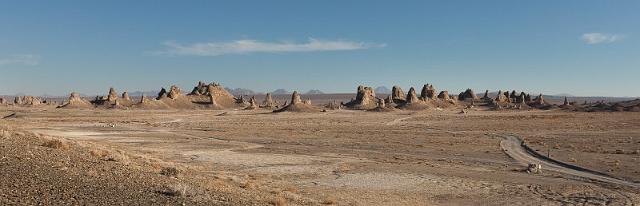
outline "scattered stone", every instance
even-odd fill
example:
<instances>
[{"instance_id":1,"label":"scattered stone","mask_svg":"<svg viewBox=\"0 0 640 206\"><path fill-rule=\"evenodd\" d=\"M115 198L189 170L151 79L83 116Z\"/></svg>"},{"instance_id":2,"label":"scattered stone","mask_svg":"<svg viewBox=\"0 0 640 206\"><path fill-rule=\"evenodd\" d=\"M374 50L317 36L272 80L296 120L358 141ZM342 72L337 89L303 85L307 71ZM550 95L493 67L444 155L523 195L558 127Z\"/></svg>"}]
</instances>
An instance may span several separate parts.
<instances>
[{"instance_id":1,"label":"scattered stone","mask_svg":"<svg viewBox=\"0 0 640 206\"><path fill-rule=\"evenodd\" d=\"M325 105L325 108L329 109L336 110L342 109L342 104L337 103L336 100L333 100L333 101Z\"/></svg>"},{"instance_id":2,"label":"scattered stone","mask_svg":"<svg viewBox=\"0 0 640 206\"><path fill-rule=\"evenodd\" d=\"M526 169L527 173L530 173L537 174L542 172L542 168L540 164L538 164L530 163L532 164L528 164L527 171Z\"/></svg>"},{"instance_id":3,"label":"scattered stone","mask_svg":"<svg viewBox=\"0 0 640 206\"><path fill-rule=\"evenodd\" d=\"M380 98L377 99L377 104L376 108L370 110L368 111L381 112L386 112L395 110L392 108L394 107L387 107L384 99Z\"/></svg>"}]
</instances>

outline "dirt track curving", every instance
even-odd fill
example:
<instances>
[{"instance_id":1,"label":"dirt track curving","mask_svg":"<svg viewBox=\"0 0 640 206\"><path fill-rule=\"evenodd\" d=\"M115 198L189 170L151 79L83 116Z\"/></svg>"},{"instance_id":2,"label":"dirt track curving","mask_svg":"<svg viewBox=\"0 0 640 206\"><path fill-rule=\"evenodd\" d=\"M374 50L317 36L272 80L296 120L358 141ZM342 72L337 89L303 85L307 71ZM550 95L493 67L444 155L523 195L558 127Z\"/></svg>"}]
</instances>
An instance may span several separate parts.
<instances>
[{"instance_id":1,"label":"dirt track curving","mask_svg":"<svg viewBox=\"0 0 640 206\"><path fill-rule=\"evenodd\" d=\"M526 147L518 137L512 136L505 136L504 139L500 143L501 148L505 153L522 164L525 165L533 163L542 165L543 170L548 170L580 177L592 180L609 183L631 187L640 188L640 184L615 178L603 173L598 172L561 162L545 157Z\"/></svg>"}]
</instances>

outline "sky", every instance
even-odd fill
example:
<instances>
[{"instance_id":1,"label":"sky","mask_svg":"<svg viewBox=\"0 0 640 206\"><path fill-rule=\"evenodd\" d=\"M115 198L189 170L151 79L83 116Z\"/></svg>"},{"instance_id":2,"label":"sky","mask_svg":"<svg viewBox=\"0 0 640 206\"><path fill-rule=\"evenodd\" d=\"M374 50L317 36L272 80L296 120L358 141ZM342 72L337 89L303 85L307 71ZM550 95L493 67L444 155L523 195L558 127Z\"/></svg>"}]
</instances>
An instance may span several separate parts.
<instances>
[{"instance_id":1,"label":"sky","mask_svg":"<svg viewBox=\"0 0 640 206\"><path fill-rule=\"evenodd\" d=\"M153 91L174 84L189 92L198 81L218 82L228 87L251 89L262 93L281 88L302 91L317 89L327 92L355 93L357 85L376 87L399 85L406 91L411 87L421 88L424 83L434 84L437 89L458 92L470 87L480 93L486 90L514 90L548 94L569 94L581 96L640 96L640 1L630 0L606 1L602 0L474 1L463 0L437 1L420 0L416 1L338 0L316 1L281 0L271 1L178 1L147 0L128 1L54 1L2 0L0 4L0 94L65 95L73 91L88 95L105 94L111 86L120 91Z\"/></svg>"}]
</instances>

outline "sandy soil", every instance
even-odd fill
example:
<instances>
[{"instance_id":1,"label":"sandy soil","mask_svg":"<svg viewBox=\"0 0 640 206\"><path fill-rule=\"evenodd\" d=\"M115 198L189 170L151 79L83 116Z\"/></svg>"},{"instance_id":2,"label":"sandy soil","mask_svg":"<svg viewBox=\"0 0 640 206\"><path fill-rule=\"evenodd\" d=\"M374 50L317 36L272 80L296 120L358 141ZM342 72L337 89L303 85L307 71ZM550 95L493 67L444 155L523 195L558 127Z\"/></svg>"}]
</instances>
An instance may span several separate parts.
<instances>
[{"instance_id":1,"label":"sandy soil","mask_svg":"<svg viewBox=\"0 0 640 206\"><path fill-rule=\"evenodd\" d=\"M14 115L0 120L3 130L2 146L13 150L3 149L0 155L9 159L0 161L1 178L13 183L0 183L0 203L75 203L154 204L220 204L237 205L262 204L315 205L319 204L362 205L632 205L640 204L640 188L630 185L601 181L561 170L546 170L540 174L525 173L522 160L509 157L500 145L505 136L516 136L523 139L531 147L560 161L601 172L630 183L640 182L640 154L640 115L634 112L614 113L576 113L556 111L489 111L469 110L467 114L445 110L376 112L338 110L321 113L273 113L267 110L232 110L222 111L192 110L80 110L0 107L0 117ZM40 145L52 138L60 139L72 146L66 149L54 149ZM38 196L42 184L49 184L68 192L63 194L49 192L46 199ZM183 194L166 194L167 186L179 184L189 189ZM37 178L23 173L34 169L31 165L54 168L38 174ZM162 174L163 168L177 168L180 173L175 176ZM77 189L93 186L105 191L86 196L89 190ZM65 172L55 170L56 160L64 161ZM26 184L17 184L34 178L44 180ZM28 193L17 192L21 187L31 188ZM105 150L109 155L103 156L94 153ZM108 158L115 154L127 158ZM86 174L96 169L104 172ZM67 178L63 181L49 180Z\"/></svg>"}]
</instances>

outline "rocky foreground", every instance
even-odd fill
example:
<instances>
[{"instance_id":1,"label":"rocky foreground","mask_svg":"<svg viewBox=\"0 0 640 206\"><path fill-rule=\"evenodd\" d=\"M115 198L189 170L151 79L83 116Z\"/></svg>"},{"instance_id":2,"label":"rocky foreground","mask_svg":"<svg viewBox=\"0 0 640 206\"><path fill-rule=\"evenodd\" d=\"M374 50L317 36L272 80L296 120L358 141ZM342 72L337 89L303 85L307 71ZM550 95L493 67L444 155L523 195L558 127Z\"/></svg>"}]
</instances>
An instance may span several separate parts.
<instances>
[{"instance_id":1,"label":"rocky foreground","mask_svg":"<svg viewBox=\"0 0 640 206\"><path fill-rule=\"evenodd\" d=\"M133 157L122 151L94 145L50 137L43 137L35 133L18 131L2 125L0 132L0 204L5 205L189 205L265 205L269 200L248 199L239 192L225 191L226 184L222 181L213 185L199 184L193 179L182 179L179 171L174 168L152 160Z\"/></svg>"}]
</instances>

